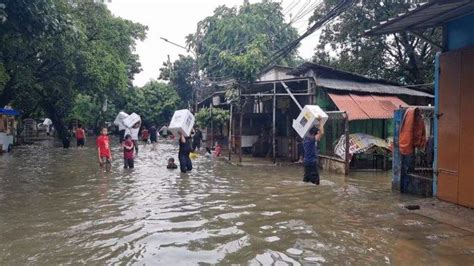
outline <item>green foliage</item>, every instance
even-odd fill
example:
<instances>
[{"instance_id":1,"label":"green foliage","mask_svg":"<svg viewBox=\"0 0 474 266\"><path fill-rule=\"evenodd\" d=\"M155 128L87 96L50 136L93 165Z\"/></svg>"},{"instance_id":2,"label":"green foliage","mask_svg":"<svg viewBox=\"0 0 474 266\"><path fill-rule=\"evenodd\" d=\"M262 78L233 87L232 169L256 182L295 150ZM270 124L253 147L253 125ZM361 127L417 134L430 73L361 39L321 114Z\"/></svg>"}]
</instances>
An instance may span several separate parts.
<instances>
[{"instance_id":1,"label":"green foliage","mask_svg":"<svg viewBox=\"0 0 474 266\"><path fill-rule=\"evenodd\" d=\"M179 96L181 100L181 107L187 107L192 99L193 91L193 78L192 76L196 61L190 56L179 55L179 59L175 61L171 64L164 62L162 68L160 68L160 74L159 79L166 80L170 81L170 85L174 87Z\"/></svg>"},{"instance_id":2,"label":"green foliage","mask_svg":"<svg viewBox=\"0 0 474 266\"><path fill-rule=\"evenodd\" d=\"M218 108L212 108L212 112L210 108L203 108L197 112L195 116L197 124L201 127L210 127L212 123L215 128L220 128L224 125L226 124L230 117L230 112L227 110L222 109Z\"/></svg>"},{"instance_id":3,"label":"green foliage","mask_svg":"<svg viewBox=\"0 0 474 266\"><path fill-rule=\"evenodd\" d=\"M218 7L212 15L199 22L196 33L187 37L187 44L197 52L199 67L210 79L233 78L239 81L249 82L253 81L261 70L265 67L273 53L286 45L297 37L297 31L291 26L285 23L280 3L264 0L260 3L250 4L246 3L239 8L231 8L224 6ZM294 54L291 54L276 63L290 65L294 63Z\"/></svg>"},{"instance_id":4,"label":"green foliage","mask_svg":"<svg viewBox=\"0 0 474 266\"><path fill-rule=\"evenodd\" d=\"M128 97L128 103L125 110L130 113L134 112L140 115L144 123L148 125L155 124L157 125L165 123L169 123L175 110L177 109L180 103L180 99L174 88L169 85L168 84L156 81L149 81L147 84L140 88L136 88Z\"/></svg>"},{"instance_id":5,"label":"green foliage","mask_svg":"<svg viewBox=\"0 0 474 266\"><path fill-rule=\"evenodd\" d=\"M383 78L405 84L412 84L431 83L433 79L434 56L436 52L430 44L412 35L401 33L369 37L364 35L364 31L401 13L405 12L413 5L408 1L382 1L370 0L359 4L355 4L328 25L323 31L313 61L349 71L366 75L376 78ZM325 0L323 10L318 9L312 17L312 21L316 20L336 4L339 0ZM442 36L438 30L429 30L423 33L427 37L440 42Z\"/></svg>"},{"instance_id":6,"label":"green foliage","mask_svg":"<svg viewBox=\"0 0 474 266\"><path fill-rule=\"evenodd\" d=\"M146 27L120 18L114 17L104 4L88 0L4 0L7 19L0 29L0 64L5 70L0 69L0 106L11 103L25 114L31 114L41 112L52 119L61 136L64 132L64 125L72 118L85 115L87 121L107 119L107 114L95 110L107 98L112 106L125 104L125 95L129 90L134 75L141 70L135 50L135 41L145 38ZM85 98L89 100L93 111L86 112L84 105Z\"/></svg>"}]
</instances>

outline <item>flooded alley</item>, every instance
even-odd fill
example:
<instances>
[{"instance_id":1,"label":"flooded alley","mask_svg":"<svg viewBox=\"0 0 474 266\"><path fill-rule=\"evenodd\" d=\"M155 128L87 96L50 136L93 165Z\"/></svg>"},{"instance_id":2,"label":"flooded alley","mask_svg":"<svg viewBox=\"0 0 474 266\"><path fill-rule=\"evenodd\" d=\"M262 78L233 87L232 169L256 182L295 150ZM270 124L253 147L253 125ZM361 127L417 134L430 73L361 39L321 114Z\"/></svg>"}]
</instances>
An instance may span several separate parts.
<instances>
[{"instance_id":1,"label":"flooded alley","mask_svg":"<svg viewBox=\"0 0 474 266\"><path fill-rule=\"evenodd\" d=\"M279 262L287 265L326 264L474 264L474 234L469 232L404 210L401 206L416 198L392 192L389 173L355 173L347 177L323 172L321 186L314 186L301 182L303 170L300 166L285 167L263 166L245 167L233 166L221 160L211 160L201 156L193 161L195 168L190 175L181 175L178 170L166 170L166 159L177 155L177 146L172 142L160 142L155 150L150 145L141 147L133 170L123 170L119 144L114 140L112 173L101 173L98 168L97 151L90 140L85 149L60 149L47 142L30 146L19 147L11 154L0 156L0 265L85 263L89 264L145 264L152 265L237 264L268 265Z\"/></svg>"}]
</instances>

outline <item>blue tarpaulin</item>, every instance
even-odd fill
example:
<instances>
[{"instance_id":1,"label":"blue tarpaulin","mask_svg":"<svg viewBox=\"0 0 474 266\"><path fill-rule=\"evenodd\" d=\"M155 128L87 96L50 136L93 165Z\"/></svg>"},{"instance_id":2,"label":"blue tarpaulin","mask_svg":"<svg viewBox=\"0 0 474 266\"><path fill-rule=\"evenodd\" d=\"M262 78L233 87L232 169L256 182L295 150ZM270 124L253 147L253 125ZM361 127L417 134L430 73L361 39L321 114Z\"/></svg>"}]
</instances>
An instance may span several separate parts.
<instances>
[{"instance_id":1,"label":"blue tarpaulin","mask_svg":"<svg viewBox=\"0 0 474 266\"><path fill-rule=\"evenodd\" d=\"M4 115L15 116L19 116L20 114L19 112L13 109L10 109L0 108L0 114Z\"/></svg>"}]
</instances>

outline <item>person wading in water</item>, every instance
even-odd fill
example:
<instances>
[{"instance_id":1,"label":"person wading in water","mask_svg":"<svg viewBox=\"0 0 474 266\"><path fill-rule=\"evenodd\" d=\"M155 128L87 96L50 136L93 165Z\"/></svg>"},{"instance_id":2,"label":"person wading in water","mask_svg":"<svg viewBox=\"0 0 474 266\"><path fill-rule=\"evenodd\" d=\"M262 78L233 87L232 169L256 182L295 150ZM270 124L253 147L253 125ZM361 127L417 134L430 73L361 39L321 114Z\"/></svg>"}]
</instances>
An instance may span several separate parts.
<instances>
[{"instance_id":1,"label":"person wading in water","mask_svg":"<svg viewBox=\"0 0 474 266\"><path fill-rule=\"evenodd\" d=\"M180 167L181 173L185 173L192 170L192 163L190 157L190 152L192 151L191 142L191 137L187 137L187 138L181 133L179 133L179 152L178 156Z\"/></svg>"},{"instance_id":2,"label":"person wading in water","mask_svg":"<svg viewBox=\"0 0 474 266\"><path fill-rule=\"evenodd\" d=\"M312 127L309 132L309 136L306 136L303 141L304 151L304 175L303 182L310 182L316 185L320 185L320 179L318 165L318 155L319 151L318 144L320 140L324 134L324 128L321 122L321 118L320 115L317 119L320 128Z\"/></svg>"}]
</instances>

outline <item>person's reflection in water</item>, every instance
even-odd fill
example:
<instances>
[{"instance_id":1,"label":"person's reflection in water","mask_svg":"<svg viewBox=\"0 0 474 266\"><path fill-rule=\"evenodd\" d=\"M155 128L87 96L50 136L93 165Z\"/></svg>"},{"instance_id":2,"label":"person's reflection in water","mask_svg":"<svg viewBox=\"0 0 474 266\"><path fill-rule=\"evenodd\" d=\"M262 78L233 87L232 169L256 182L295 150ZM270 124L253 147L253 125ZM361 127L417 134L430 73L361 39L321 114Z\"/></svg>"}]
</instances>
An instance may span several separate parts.
<instances>
[{"instance_id":1,"label":"person's reflection in water","mask_svg":"<svg viewBox=\"0 0 474 266\"><path fill-rule=\"evenodd\" d=\"M108 198L109 188L109 175L111 174L101 171L100 182L99 189L100 199L106 199Z\"/></svg>"}]
</instances>

